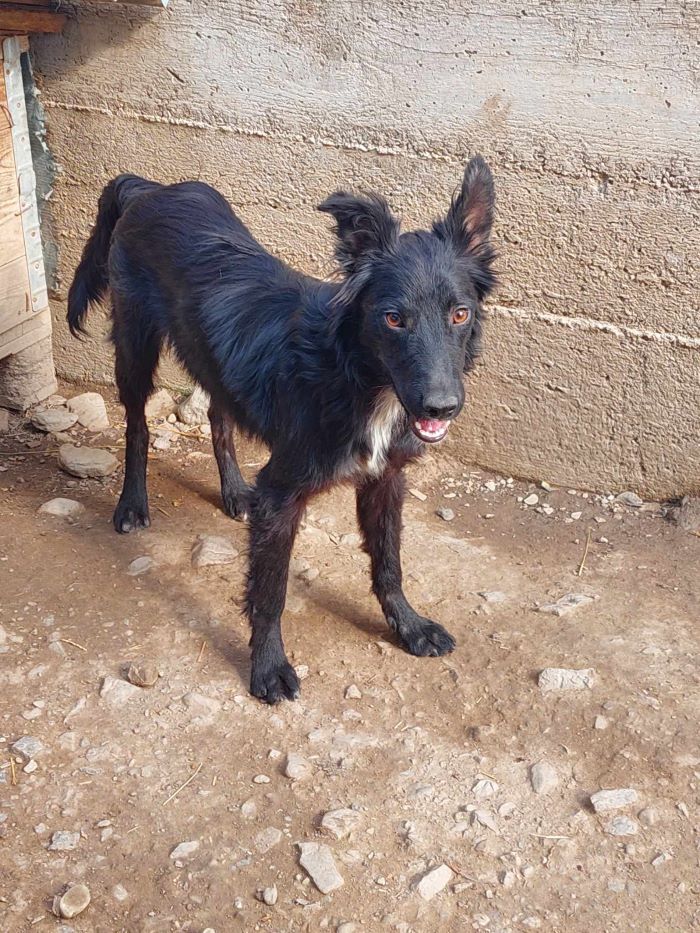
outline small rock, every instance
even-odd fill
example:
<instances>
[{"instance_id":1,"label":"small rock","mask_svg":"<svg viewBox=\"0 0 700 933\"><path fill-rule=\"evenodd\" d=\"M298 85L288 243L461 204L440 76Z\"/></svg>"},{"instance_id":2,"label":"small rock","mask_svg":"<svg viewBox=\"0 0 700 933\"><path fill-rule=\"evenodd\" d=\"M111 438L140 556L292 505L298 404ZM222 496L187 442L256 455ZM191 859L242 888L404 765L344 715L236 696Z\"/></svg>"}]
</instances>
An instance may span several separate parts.
<instances>
[{"instance_id":1,"label":"small rock","mask_svg":"<svg viewBox=\"0 0 700 933\"><path fill-rule=\"evenodd\" d=\"M76 848L80 840L80 833L67 831L57 831L52 834L50 843L48 847L49 851L71 851Z\"/></svg>"},{"instance_id":2,"label":"small rock","mask_svg":"<svg viewBox=\"0 0 700 933\"><path fill-rule=\"evenodd\" d=\"M445 888L453 878L453 872L447 865L443 864L438 867L433 869L425 874L417 884L416 889L421 898L428 901Z\"/></svg>"},{"instance_id":3,"label":"small rock","mask_svg":"<svg viewBox=\"0 0 700 933\"><path fill-rule=\"evenodd\" d=\"M339 543L342 546L352 548L356 548L360 546L361 542L361 538L359 534L355 533L345 533L340 536Z\"/></svg>"},{"instance_id":4,"label":"small rock","mask_svg":"<svg viewBox=\"0 0 700 933\"><path fill-rule=\"evenodd\" d=\"M609 722L606 717L601 715L596 715L594 722L594 728L597 730L604 730L608 728Z\"/></svg>"},{"instance_id":5,"label":"small rock","mask_svg":"<svg viewBox=\"0 0 700 933\"><path fill-rule=\"evenodd\" d=\"M210 401L208 394L201 387L197 386L189 397L180 403L177 410L179 419L182 423L189 425L199 425L208 423L208 413Z\"/></svg>"},{"instance_id":6,"label":"small rock","mask_svg":"<svg viewBox=\"0 0 700 933\"><path fill-rule=\"evenodd\" d=\"M11 749L15 754L19 755L25 759L30 760L35 758L43 752L44 746L42 742L37 739L30 736L23 736L12 744Z\"/></svg>"},{"instance_id":7,"label":"small rock","mask_svg":"<svg viewBox=\"0 0 700 933\"><path fill-rule=\"evenodd\" d=\"M295 671L299 680L302 681L309 677L309 668L307 664L301 664L294 667Z\"/></svg>"},{"instance_id":8,"label":"small rock","mask_svg":"<svg viewBox=\"0 0 700 933\"><path fill-rule=\"evenodd\" d=\"M39 507L40 512L49 514L58 517L75 519L84 511L84 507L80 502L66 498L57 497L46 502Z\"/></svg>"},{"instance_id":9,"label":"small rock","mask_svg":"<svg viewBox=\"0 0 700 933\"><path fill-rule=\"evenodd\" d=\"M554 603L541 605L537 611L558 616L564 616L580 606L593 602L593 597L583 594L571 593L567 593Z\"/></svg>"},{"instance_id":10,"label":"small rock","mask_svg":"<svg viewBox=\"0 0 700 933\"><path fill-rule=\"evenodd\" d=\"M127 673L128 680L133 684L138 687L146 688L151 687L157 682L159 675L157 667L151 663L141 660L130 663Z\"/></svg>"},{"instance_id":11,"label":"small rock","mask_svg":"<svg viewBox=\"0 0 700 933\"><path fill-rule=\"evenodd\" d=\"M338 925L336 933L356 933L357 928L355 922L344 922Z\"/></svg>"},{"instance_id":12,"label":"small rock","mask_svg":"<svg viewBox=\"0 0 700 933\"><path fill-rule=\"evenodd\" d=\"M262 895L262 901L268 906L275 906L278 900L278 891L276 885L274 885L264 888Z\"/></svg>"},{"instance_id":13,"label":"small rock","mask_svg":"<svg viewBox=\"0 0 700 933\"><path fill-rule=\"evenodd\" d=\"M539 501L538 494L532 493L523 500L525 505L532 506L537 505Z\"/></svg>"},{"instance_id":14,"label":"small rock","mask_svg":"<svg viewBox=\"0 0 700 933\"><path fill-rule=\"evenodd\" d=\"M616 496L616 501L628 506L635 508L641 508L644 503L643 499L633 492L629 491L625 491Z\"/></svg>"},{"instance_id":15,"label":"small rock","mask_svg":"<svg viewBox=\"0 0 700 933\"><path fill-rule=\"evenodd\" d=\"M511 889L515 885L517 878L516 873L512 870L506 870L501 872L499 876L499 880L503 887L507 889Z\"/></svg>"},{"instance_id":16,"label":"small rock","mask_svg":"<svg viewBox=\"0 0 700 933\"><path fill-rule=\"evenodd\" d=\"M695 497L685 496L681 501L679 508L674 511L672 517L679 526L685 530L692 533L700 533L700 497Z\"/></svg>"},{"instance_id":17,"label":"small rock","mask_svg":"<svg viewBox=\"0 0 700 933\"><path fill-rule=\"evenodd\" d=\"M363 820L362 814L358 811L347 808L338 809L326 812L322 818L320 826L323 831L333 836L339 840L348 836L360 826Z\"/></svg>"},{"instance_id":18,"label":"small rock","mask_svg":"<svg viewBox=\"0 0 700 933\"><path fill-rule=\"evenodd\" d=\"M144 574L153 567L155 563L153 558L147 555L136 558L131 561L126 571L129 576L136 576Z\"/></svg>"},{"instance_id":19,"label":"small rock","mask_svg":"<svg viewBox=\"0 0 700 933\"><path fill-rule=\"evenodd\" d=\"M482 597L487 603L494 604L502 603L507 600L506 594L500 591L482 591L477 594Z\"/></svg>"},{"instance_id":20,"label":"small rock","mask_svg":"<svg viewBox=\"0 0 700 933\"><path fill-rule=\"evenodd\" d=\"M81 478L102 478L110 475L117 469L118 463L117 459L107 450L97 448L77 447L71 444L64 444L59 447L58 456L58 464L64 471Z\"/></svg>"},{"instance_id":21,"label":"small rock","mask_svg":"<svg viewBox=\"0 0 700 933\"><path fill-rule=\"evenodd\" d=\"M170 859L174 861L188 858L200 849L200 842L197 840L193 840L179 843L170 853Z\"/></svg>"},{"instance_id":22,"label":"small rock","mask_svg":"<svg viewBox=\"0 0 700 933\"><path fill-rule=\"evenodd\" d=\"M189 692L182 697L183 701L189 712L197 724L209 724L220 711L222 703L218 700L195 692Z\"/></svg>"},{"instance_id":23,"label":"small rock","mask_svg":"<svg viewBox=\"0 0 700 933\"><path fill-rule=\"evenodd\" d=\"M269 776L264 774L259 774L253 777L253 783L258 784L269 784L271 780Z\"/></svg>"},{"instance_id":24,"label":"small rock","mask_svg":"<svg viewBox=\"0 0 700 933\"><path fill-rule=\"evenodd\" d=\"M362 699L362 694L357 685L351 683L346 689L344 694L346 699Z\"/></svg>"},{"instance_id":25,"label":"small rock","mask_svg":"<svg viewBox=\"0 0 700 933\"><path fill-rule=\"evenodd\" d=\"M657 810L651 807L648 807L639 812L638 817L640 822L644 825L650 827L657 824L659 818Z\"/></svg>"},{"instance_id":26,"label":"small rock","mask_svg":"<svg viewBox=\"0 0 700 933\"><path fill-rule=\"evenodd\" d=\"M593 794L590 799L595 812L600 813L622 808L637 803L638 797L636 790L629 788L613 789L601 790Z\"/></svg>"},{"instance_id":27,"label":"small rock","mask_svg":"<svg viewBox=\"0 0 700 933\"><path fill-rule=\"evenodd\" d=\"M441 507L436 510L436 515L442 519L447 522L454 520L455 516L455 512L451 508L445 507Z\"/></svg>"},{"instance_id":28,"label":"small rock","mask_svg":"<svg viewBox=\"0 0 700 933\"><path fill-rule=\"evenodd\" d=\"M553 668L547 668L541 671L538 681L540 689L544 692L556 690L581 690L592 687L596 680L596 674L594 669L583 669L577 670Z\"/></svg>"},{"instance_id":29,"label":"small rock","mask_svg":"<svg viewBox=\"0 0 700 933\"><path fill-rule=\"evenodd\" d=\"M193 547L191 559L193 567L198 568L215 565L220 565L232 563L238 555L238 551L233 547L228 539L222 537L210 535L200 535L197 542Z\"/></svg>"},{"instance_id":30,"label":"small rock","mask_svg":"<svg viewBox=\"0 0 700 933\"><path fill-rule=\"evenodd\" d=\"M548 761L542 760L532 766L530 776L532 785L534 792L540 795L546 795L556 788L559 782L559 777L555 768Z\"/></svg>"},{"instance_id":31,"label":"small rock","mask_svg":"<svg viewBox=\"0 0 700 933\"><path fill-rule=\"evenodd\" d=\"M336 867L331 850L328 846L322 844L310 842L298 843L300 851L300 865L308 874L315 885L323 894L327 894L340 888L345 882Z\"/></svg>"},{"instance_id":32,"label":"small rock","mask_svg":"<svg viewBox=\"0 0 700 933\"><path fill-rule=\"evenodd\" d=\"M50 409L37 410L31 418L31 424L38 430L48 433L54 433L66 431L75 425L78 420L78 415L65 408Z\"/></svg>"},{"instance_id":33,"label":"small rock","mask_svg":"<svg viewBox=\"0 0 700 933\"><path fill-rule=\"evenodd\" d=\"M61 897L56 899L54 913L58 916L65 919L71 919L84 911L90 903L91 897L89 889L86 885L81 883L70 886Z\"/></svg>"},{"instance_id":34,"label":"small rock","mask_svg":"<svg viewBox=\"0 0 700 933\"><path fill-rule=\"evenodd\" d=\"M24 766L23 771L26 773L30 774L36 771L38 767L37 763L34 759L30 759L28 763Z\"/></svg>"},{"instance_id":35,"label":"small rock","mask_svg":"<svg viewBox=\"0 0 700 933\"><path fill-rule=\"evenodd\" d=\"M282 831L274 827L268 827L257 834L254 841L256 850L261 854L265 853L275 846L279 844L283 837Z\"/></svg>"},{"instance_id":36,"label":"small rock","mask_svg":"<svg viewBox=\"0 0 700 933\"><path fill-rule=\"evenodd\" d=\"M412 496L420 501L426 501L428 497L421 491L415 488L410 488L409 492Z\"/></svg>"},{"instance_id":37,"label":"small rock","mask_svg":"<svg viewBox=\"0 0 700 933\"><path fill-rule=\"evenodd\" d=\"M145 406L145 414L147 419L158 418L166 418L175 412L177 407L172 395L165 388L161 388L150 397Z\"/></svg>"},{"instance_id":38,"label":"small rock","mask_svg":"<svg viewBox=\"0 0 700 933\"><path fill-rule=\"evenodd\" d=\"M582 516L582 511L575 511L570 513L570 516L573 521L578 521Z\"/></svg>"},{"instance_id":39,"label":"small rock","mask_svg":"<svg viewBox=\"0 0 700 933\"><path fill-rule=\"evenodd\" d=\"M310 776L312 769L307 759L296 753L292 752L288 753L284 771L285 776L293 780L303 780Z\"/></svg>"},{"instance_id":40,"label":"small rock","mask_svg":"<svg viewBox=\"0 0 700 933\"><path fill-rule=\"evenodd\" d=\"M483 799L492 796L498 792L499 786L497 782L489 778L478 779L472 788L472 791L478 799Z\"/></svg>"},{"instance_id":41,"label":"small rock","mask_svg":"<svg viewBox=\"0 0 700 933\"><path fill-rule=\"evenodd\" d=\"M109 421L104 400L97 392L87 392L68 400L67 405L69 411L75 413L80 424L89 430L95 432L106 430L109 426Z\"/></svg>"},{"instance_id":42,"label":"small rock","mask_svg":"<svg viewBox=\"0 0 700 933\"><path fill-rule=\"evenodd\" d=\"M662 852L652 859L651 864L654 867L658 867L673 858L671 854L667 852Z\"/></svg>"},{"instance_id":43,"label":"small rock","mask_svg":"<svg viewBox=\"0 0 700 933\"><path fill-rule=\"evenodd\" d=\"M304 580L308 584L312 583L315 580L320 576L320 572L318 568L314 567L310 567L303 571L299 574L300 578Z\"/></svg>"},{"instance_id":44,"label":"small rock","mask_svg":"<svg viewBox=\"0 0 700 933\"><path fill-rule=\"evenodd\" d=\"M113 897L118 901L121 902L125 901L128 897L128 893L126 889L120 884L118 884L113 887L112 892Z\"/></svg>"},{"instance_id":45,"label":"small rock","mask_svg":"<svg viewBox=\"0 0 700 933\"><path fill-rule=\"evenodd\" d=\"M152 446L154 450L165 451L169 450L172 445L171 437L165 434L161 434L156 437L153 442Z\"/></svg>"},{"instance_id":46,"label":"small rock","mask_svg":"<svg viewBox=\"0 0 700 933\"><path fill-rule=\"evenodd\" d=\"M121 679L108 675L104 677L100 691L100 697L104 699L110 706L117 708L123 706L128 702L139 694L139 688Z\"/></svg>"},{"instance_id":47,"label":"small rock","mask_svg":"<svg viewBox=\"0 0 700 933\"><path fill-rule=\"evenodd\" d=\"M621 836L636 835L638 831L638 824L633 820L625 816L619 816L614 818L606 825L605 830L609 835Z\"/></svg>"}]
</instances>

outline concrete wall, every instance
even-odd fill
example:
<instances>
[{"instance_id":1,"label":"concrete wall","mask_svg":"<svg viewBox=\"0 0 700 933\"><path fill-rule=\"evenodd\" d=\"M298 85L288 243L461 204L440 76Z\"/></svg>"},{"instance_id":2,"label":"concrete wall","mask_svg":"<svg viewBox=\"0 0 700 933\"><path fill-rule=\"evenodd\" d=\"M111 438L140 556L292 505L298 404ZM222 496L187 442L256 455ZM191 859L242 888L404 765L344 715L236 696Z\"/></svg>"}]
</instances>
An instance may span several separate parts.
<instances>
[{"instance_id":1,"label":"concrete wall","mask_svg":"<svg viewBox=\"0 0 700 933\"><path fill-rule=\"evenodd\" d=\"M598 489L632 488L658 498L700 489L700 320L697 276L700 251L698 97L700 6L680 0L565 0L524 4L504 0L211 0L174 0L167 12L110 4L81 4L64 35L33 40L33 57L54 157L61 167L51 203L51 231L60 251L54 304L56 356L60 371L68 377L112 379L108 350L102 340L81 345L70 340L62 323L67 288L105 180L125 169L168 181L200 176L223 190L263 242L307 271L329 271L328 221L313 206L338 185L382 190L409 224L424 224L443 210L470 153L482 151L495 171L500 199L497 229L502 284L492 306L486 348L456 440L464 458L514 474Z\"/></svg>"}]
</instances>

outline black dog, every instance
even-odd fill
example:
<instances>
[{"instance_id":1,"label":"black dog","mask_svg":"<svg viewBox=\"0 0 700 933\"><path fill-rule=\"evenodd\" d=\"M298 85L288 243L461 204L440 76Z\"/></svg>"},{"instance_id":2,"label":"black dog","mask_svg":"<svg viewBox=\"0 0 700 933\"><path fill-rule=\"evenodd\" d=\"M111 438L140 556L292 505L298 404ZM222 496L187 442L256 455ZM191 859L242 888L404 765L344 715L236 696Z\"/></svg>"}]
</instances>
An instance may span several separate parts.
<instances>
[{"instance_id":1,"label":"black dog","mask_svg":"<svg viewBox=\"0 0 700 933\"><path fill-rule=\"evenodd\" d=\"M427 231L403 233L383 198L336 192L318 207L335 218L342 280L332 284L296 273L261 247L218 192L198 181L166 186L129 175L118 176L101 193L97 219L69 293L68 320L72 333L81 333L89 303L111 293L117 383L127 422L124 487L114 515L115 530L123 533L149 524L146 478L148 432L144 410L163 343L170 344L192 377L211 395L210 419L225 512L232 517L250 516L250 562L247 590L247 614L252 627L252 693L270 703L298 696L299 682L285 655L280 627L294 537L309 497L343 480L356 485L358 521L371 562L373 588L389 624L410 654L439 656L453 650L455 641L441 626L417 614L404 597L399 552L405 464L419 457L426 443L441 441L464 404L463 372L469 372L479 347L481 302L494 285L490 236L494 198L492 174L481 156L471 159L446 216ZM232 435L234 426L266 443L272 453L252 489L244 482L237 464Z\"/></svg>"}]
</instances>

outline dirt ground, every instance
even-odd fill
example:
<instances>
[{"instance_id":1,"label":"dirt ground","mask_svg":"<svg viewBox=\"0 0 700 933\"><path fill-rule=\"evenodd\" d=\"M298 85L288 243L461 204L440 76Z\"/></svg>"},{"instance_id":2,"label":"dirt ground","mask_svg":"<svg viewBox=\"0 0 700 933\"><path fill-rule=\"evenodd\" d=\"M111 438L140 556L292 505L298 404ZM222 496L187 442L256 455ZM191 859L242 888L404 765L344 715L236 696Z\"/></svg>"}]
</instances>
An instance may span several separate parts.
<instances>
[{"instance_id":1,"label":"dirt ground","mask_svg":"<svg viewBox=\"0 0 700 933\"><path fill-rule=\"evenodd\" d=\"M293 664L308 666L299 701L270 708L248 696L247 629L239 609L245 566L246 528L219 511L216 468L208 440L193 430L150 458L151 529L124 537L114 534L110 520L122 477L80 481L58 470L54 440L13 419L0 444L0 925L3 933L28 930L121 931L405 931L685 931L700 929L698 656L700 538L671 524L658 504L632 508L595 495L511 481L452 462L449 441L409 478L425 499L408 496L403 554L407 593L418 610L444 623L459 640L455 653L443 659L417 659L398 649L370 592L367 561L356 542L352 490L342 489L313 503L294 551L309 580L294 574L283 632ZM299 864L299 841L327 844L345 884L323 896ZM240 553L231 564L195 570L190 555L199 534L226 536ZM154 687L101 694L105 677L122 678L131 660L153 662L161 674ZM544 692L537 683L541 670L551 667L595 670L594 682L583 690ZM51 912L53 897L77 881L88 885L92 903L73 920L57 920ZM638 800L620 809L596 814L589 797L605 788L632 788ZM57 495L79 500L86 509L74 522L38 512L39 505ZM113 428L101 434L69 432L93 446L122 444L121 408L110 404ZM339 840L319 827L324 812L351 807L351 833ZM562 616L537 610L569 592L595 597ZM447 884L428 901L416 887L422 876L441 864ZM544 794L534 792L530 768L541 760L551 765ZM9 750L23 735L39 740L44 748L28 757ZM264 454L244 444L239 460L252 477ZM286 777L288 753L304 756L300 779ZM147 555L154 563L142 575L128 575L129 562ZM56 832L73 833L68 851L49 849ZM275 885L277 903L264 904L260 892ZM197 843L178 859L170 854L182 842ZM435 515L441 506L456 512L451 522ZM592 535L584 567L578 577L589 528ZM532 508L521 501L534 493L540 501Z\"/></svg>"}]
</instances>

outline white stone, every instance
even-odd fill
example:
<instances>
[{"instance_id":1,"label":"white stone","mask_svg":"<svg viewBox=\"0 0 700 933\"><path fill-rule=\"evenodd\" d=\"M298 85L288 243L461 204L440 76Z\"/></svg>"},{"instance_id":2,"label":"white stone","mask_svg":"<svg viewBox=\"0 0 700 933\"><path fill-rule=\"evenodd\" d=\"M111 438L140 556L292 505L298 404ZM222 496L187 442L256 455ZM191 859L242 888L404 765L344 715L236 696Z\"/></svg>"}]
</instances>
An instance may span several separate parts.
<instances>
[{"instance_id":1,"label":"white stone","mask_svg":"<svg viewBox=\"0 0 700 933\"><path fill-rule=\"evenodd\" d=\"M66 919L70 919L75 917L86 909L90 903L91 897L89 889L86 885L82 884L71 885L61 897L57 901L55 913L62 918Z\"/></svg>"},{"instance_id":2,"label":"white stone","mask_svg":"<svg viewBox=\"0 0 700 933\"><path fill-rule=\"evenodd\" d=\"M108 675L104 677L100 691L100 697L104 699L109 705L116 708L123 706L132 699L136 697L140 692L138 687L122 679Z\"/></svg>"},{"instance_id":3,"label":"white stone","mask_svg":"<svg viewBox=\"0 0 700 933\"><path fill-rule=\"evenodd\" d=\"M256 850L261 854L265 853L275 846L279 844L282 839L283 834L280 830L274 827L268 827L256 835L254 842Z\"/></svg>"},{"instance_id":4,"label":"white stone","mask_svg":"<svg viewBox=\"0 0 700 933\"><path fill-rule=\"evenodd\" d=\"M57 517L68 518L75 518L84 511L84 506L78 501L66 498L58 497L48 501L41 505L39 512L46 513Z\"/></svg>"},{"instance_id":5,"label":"white stone","mask_svg":"<svg viewBox=\"0 0 700 933\"><path fill-rule=\"evenodd\" d=\"M480 591L479 594L487 603L496 604L504 602L507 598L506 594L500 591Z\"/></svg>"},{"instance_id":6,"label":"white stone","mask_svg":"<svg viewBox=\"0 0 700 933\"><path fill-rule=\"evenodd\" d=\"M591 803L595 811L599 813L622 808L636 803L638 799L638 795L635 789L629 788L623 788L621 789L607 789L601 790L590 796Z\"/></svg>"},{"instance_id":7,"label":"white stone","mask_svg":"<svg viewBox=\"0 0 700 933\"><path fill-rule=\"evenodd\" d=\"M144 574L153 567L155 562L152 557L146 555L137 558L131 561L126 571L129 576L138 576Z\"/></svg>"},{"instance_id":8,"label":"white stone","mask_svg":"<svg viewBox=\"0 0 700 933\"><path fill-rule=\"evenodd\" d=\"M616 501L634 508L641 508L644 503L643 499L633 492L629 491L625 491L616 496Z\"/></svg>"},{"instance_id":9,"label":"white stone","mask_svg":"<svg viewBox=\"0 0 700 933\"><path fill-rule=\"evenodd\" d=\"M108 450L86 447L77 447L71 444L64 444L59 447L58 456L59 466L65 471L80 478L102 478L110 475L117 469L118 461Z\"/></svg>"},{"instance_id":10,"label":"white stone","mask_svg":"<svg viewBox=\"0 0 700 933\"><path fill-rule=\"evenodd\" d=\"M341 808L326 812L322 818L320 826L323 831L333 836L339 840L348 836L360 826L363 820L362 813L348 808Z\"/></svg>"},{"instance_id":11,"label":"white stone","mask_svg":"<svg viewBox=\"0 0 700 933\"><path fill-rule=\"evenodd\" d=\"M293 780L302 780L309 777L312 771L311 767L307 759L298 753L290 752L287 756L284 772L285 776Z\"/></svg>"},{"instance_id":12,"label":"white stone","mask_svg":"<svg viewBox=\"0 0 700 933\"><path fill-rule=\"evenodd\" d=\"M275 906L278 900L278 891L276 885L274 885L264 888L262 895L262 901L268 906Z\"/></svg>"},{"instance_id":13,"label":"white stone","mask_svg":"<svg viewBox=\"0 0 700 933\"><path fill-rule=\"evenodd\" d=\"M556 690L581 690L592 687L596 680L596 673L594 669L572 669L546 668L541 671L538 681L540 689L544 692Z\"/></svg>"},{"instance_id":14,"label":"white stone","mask_svg":"<svg viewBox=\"0 0 700 933\"><path fill-rule=\"evenodd\" d=\"M200 847L200 843L197 839L190 841L186 841L179 844L172 850L169 856L171 860L180 860L191 857Z\"/></svg>"},{"instance_id":15,"label":"white stone","mask_svg":"<svg viewBox=\"0 0 700 933\"><path fill-rule=\"evenodd\" d=\"M188 711L192 716L195 723L200 724L209 724L219 712L221 708L221 701L196 692L187 692L182 699Z\"/></svg>"},{"instance_id":16,"label":"white stone","mask_svg":"<svg viewBox=\"0 0 700 933\"><path fill-rule=\"evenodd\" d=\"M121 902L125 901L129 896L127 891L122 884L118 884L113 887L112 892L113 897L118 901Z\"/></svg>"},{"instance_id":17,"label":"white stone","mask_svg":"<svg viewBox=\"0 0 700 933\"><path fill-rule=\"evenodd\" d=\"M538 611L559 616L564 616L580 606L593 602L593 597L583 594L571 593L567 593L554 603L541 605Z\"/></svg>"},{"instance_id":18,"label":"white stone","mask_svg":"<svg viewBox=\"0 0 700 933\"><path fill-rule=\"evenodd\" d=\"M184 401L180 403L177 410L179 419L182 423L189 425L199 425L208 423L208 412L210 401L208 394L201 387L197 386L191 395L187 397Z\"/></svg>"},{"instance_id":19,"label":"white stone","mask_svg":"<svg viewBox=\"0 0 700 933\"><path fill-rule=\"evenodd\" d=\"M428 497L421 491L415 488L410 488L409 492L412 496L420 501L426 501Z\"/></svg>"},{"instance_id":20,"label":"white stone","mask_svg":"<svg viewBox=\"0 0 700 933\"><path fill-rule=\"evenodd\" d=\"M638 824L633 820L625 816L619 816L614 818L606 825L605 830L609 835L622 836L636 835L638 831Z\"/></svg>"},{"instance_id":21,"label":"white stone","mask_svg":"<svg viewBox=\"0 0 700 933\"><path fill-rule=\"evenodd\" d=\"M334 861L333 854L328 846L312 842L298 843L300 851L300 865L309 875L315 885L323 894L327 894L338 889L344 884L344 880L338 871Z\"/></svg>"},{"instance_id":22,"label":"white stone","mask_svg":"<svg viewBox=\"0 0 700 933\"><path fill-rule=\"evenodd\" d=\"M77 414L65 408L50 408L36 411L32 417L31 422L34 427L41 431L49 433L54 433L66 431L75 425L78 420Z\"/></svg>"},{"instance_id":23,"label":"white stone","mask_svg":"<svg viewBox=\"0 0 700 933\"><path fill-rule=\"evenodd\" d=\"M345 699L362 699L362 694L357 685L351 684L346 688L345 693Z\"/></svg>"},{"instance_id":24,"label":"white stone","mask_svg":"<svg viewBox=\"0 0 700 933\"><path fill-rule=\"evenodd\" d=\"M161 388L154 393L148 400L145 407L145 414L147 419L158 418L166 418L175 412L177 406L171 394L165 388Z\"/></svg>"},{"instance_id":25,"label":"white stone","mask_svg":"<svg viewBox=\"0 0 700 933\"><path fill-rule=\"evenodd\" d=\"M421 878L416 887L416 889L421 898L428 901L445 888L453 878L453 872L447 865L443 864L428 872Z\"/></svg>"},{"instance_id":26,"label":"white stone","mask_svg":"<svg viewBox=\"0 0 700 933\"><path fill-rule=\"evenodd\" d=\"M537 505L539 501L538 494L532 493L523 500L525 505L532 506Z\"/></svg>"},{"instance_id":27,"label":"white stone","mask_svg":"<svg viewBox=\"0 0 700 933\"><path fill-rule=\"evenodd\" d=\"M483 778L476 781L471 790L478 799L483 799L492 796L498 792L499 785L496 781L490 778Z\"/></svg>"},{"instance_id":28,"label":"white stone","mask_svg":"<svg viewBox=\"0 0 700 933\"><path fill-rule=\"evenodd\" d=\"M551 792L559 784L559 777L555 768L548 761L542 760L532 766L530 777L533 790L540 795L545 795Z\"/></svg>"},{"instance_id":29,"label":"white stone","mask_svg":"<svg viewBox=\"0 0 700 933\"><path fill-rule=\"evenodd\" d=\"M87 392L68 400L67 408L76 414L79 423L91 431L101 431L109 428L109 421L104 400L97 392Z\"/></svg>"},{"instance_id":30,"label":"white stone","mask_svg":"<svg viewBox=\"0 0 700 933\"><path fill-rule=\"evenodd\" d=\"M80 833L67 831L57 831L52 834L51 841L48 847L49 851L71 851L76 848L80 840Z\"/></svg>"},{"instance_id":31,"label":"white stone","mask_svg":"<svg viewBox=\"0 0 700 933\"><path fill-rule=\"evenodd\" d=\"M228 539L222 537L210 535L200 535L192 550L192 565L196 568L214 565L220 565L232 563L238 555L238 551L234 548Z\"/></svg>"}]
</instances>

